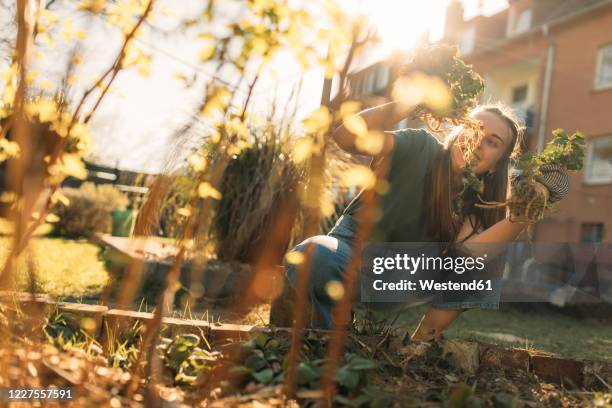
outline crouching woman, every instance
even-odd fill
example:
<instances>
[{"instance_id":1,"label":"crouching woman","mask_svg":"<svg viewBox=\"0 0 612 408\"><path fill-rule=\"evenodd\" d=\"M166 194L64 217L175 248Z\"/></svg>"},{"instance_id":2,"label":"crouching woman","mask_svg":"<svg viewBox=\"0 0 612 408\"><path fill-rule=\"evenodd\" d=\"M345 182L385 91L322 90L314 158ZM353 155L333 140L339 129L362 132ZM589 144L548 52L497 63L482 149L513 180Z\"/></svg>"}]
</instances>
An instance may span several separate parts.
<instances>
[{"instance_id":1,"label":"crouching woman","mask_svg":"<svg viewBox=\"0 0 612 408\"><path fill-rule=\"evenodd\" d=\"M373 162L386 164L389 189L380 202L381 216L375 221L370 241L390 243L422 242L460 243L469 248L484 244L513 242L526 225L513 222L507 217L505 209L484 209L477 206L478 200L504 202L507 198L510 159L517 156L520 148L523 130L519 123L508 109L501 105L478 106L470 115L482 125L483 136L471 159L466 161L460 145L470 135L460 126L450 132L444 143L424 129L404 129L386 133L382 150ZM333 324L332 313L334 301L328 294L328 284L332 281L343 281L347 265L353 255L360 256L361 245L355 242L359 221L359 211L364 203L363 195L359 194L348 206L337 223L327 235L311 237L295 247L294 251L304 252L308 244L314 244L310 266L308 292L311 308L311 327L331 328ZM499 292L496 297L488 295L478 299L445 301L443 297L433 296L429 307L412 336L413 340L430 340L440 336L447 327L465 310L471 308L499 308ZM396 123L408 114L400 109L399 105L392 102L360 113L370 129L391 130ZM468 161L471 165L473 172L481 181L484 189L479 199L466 198L461 178ZM355 145L355 136L341 125L333 134L334 141L344 150L353 154L366 154ZM552 202L561 198L568 175L563 174L561 183L543 183L548 190ZM286 264L286 272L289 283L295 290L299 265Z\"/></svg>"}]
</instances>

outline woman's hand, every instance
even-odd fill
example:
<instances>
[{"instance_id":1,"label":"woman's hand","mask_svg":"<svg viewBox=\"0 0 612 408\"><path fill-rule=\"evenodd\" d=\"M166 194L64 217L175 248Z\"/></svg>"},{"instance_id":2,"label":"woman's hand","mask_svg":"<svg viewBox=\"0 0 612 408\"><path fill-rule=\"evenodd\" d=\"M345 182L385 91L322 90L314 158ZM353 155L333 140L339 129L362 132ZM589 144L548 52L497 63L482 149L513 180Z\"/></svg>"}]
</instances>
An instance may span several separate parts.
<instances>
[{"instance_id":1,"label":"woman's hand","mask_svg":"<svg viewBox=\"0 0 612 408\"><path fill-rule=\"evenodd\" d=\"M570 180L567 171L563 166L551 164L541 166L541 175L536 177L537 181L546 187L549 192L549 196L548 200L551 204L559 201L566 197L569 191L570 185Z\"/></svg>"}]
</instances>

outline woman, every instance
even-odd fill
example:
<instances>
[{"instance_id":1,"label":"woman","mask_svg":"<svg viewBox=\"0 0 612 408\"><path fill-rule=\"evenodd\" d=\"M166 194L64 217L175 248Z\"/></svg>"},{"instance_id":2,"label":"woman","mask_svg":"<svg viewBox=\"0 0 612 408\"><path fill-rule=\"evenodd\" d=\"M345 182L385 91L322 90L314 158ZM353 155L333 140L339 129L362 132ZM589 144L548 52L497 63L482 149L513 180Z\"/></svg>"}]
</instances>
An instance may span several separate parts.
<instances>
[{"instance_id":1,"label":"woman","mask_svg":"<svg viewBox=\"0 0 612 408\"><path fill-rule=\"evenodd\" d=\"M466 165L460 144L468 133L461 128L456 128L443 145L437 139L425 130L407 129L386 133L382 151L374 158L376 163L387 162L389 190L380 200L381 216L376 220L370 240L380 242L460 242L469 248L475 248L473 244L504 243L513 241L523 229L525 225L510 222L503 209L485 210L474 205L478 201L475 195L462 194L462 205L457 209L457 197L462 191L462 174ZM309 295L313 309L312 326L328 328L332 325L333 300L329 297L327 284L331 281L342 281L346 267L355 249L355 239L358 213L363 201L361 193L349 205L336 225L328 235L312 237L295 247L294 251L304 251L308 242L315 245L311 260ZM498 105L477 107L470 116L482 124L483 140L473 153L472 169L485 185L482 200L504 202L507 194L509 160L519 152L522 136L522 127L507 109ZM474 300L458 302L434 300L412 336L412 340L430 340L440 336L452 321L469 307L498 308L499 294L492 302L490 296ZM392 102L360 113L370 129L388 130L408 114L397 104ZM341 125L332 135L341 149L354 154L365 154L354 144L355 136ZM286 264L287 276L294 290L298 267ZM551 198L559 198L556 185L544 185L549 189Z\"/></svg>"}]
</instances>

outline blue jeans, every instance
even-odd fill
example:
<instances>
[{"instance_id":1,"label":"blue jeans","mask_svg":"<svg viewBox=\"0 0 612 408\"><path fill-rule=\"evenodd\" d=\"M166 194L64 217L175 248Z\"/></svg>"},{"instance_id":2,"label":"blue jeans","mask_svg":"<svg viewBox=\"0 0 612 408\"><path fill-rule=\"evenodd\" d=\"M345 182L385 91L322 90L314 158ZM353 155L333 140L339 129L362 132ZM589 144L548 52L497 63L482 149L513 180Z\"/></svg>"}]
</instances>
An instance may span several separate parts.
<instances>
[{"instance_id":1,"label":"blue jeans","mask_svg":"<svg viewBox=\"0 0 612 408\"><path fill-rule=\"evenodd\" d=\"M310 262L309 282L307 290L312 310L311 328L331 328L333 324L332 313L334 302L327 293L326 288L327 284L332 281L343 282L346 268L355 250L356 222L351 216L343 215L328 234L311 237L294 247L292 251L305 252L308 244L312 243L314 246ZM496 290L488 295L449 301L442 292L420 298L416 297L409 304L403 303L367 303L370 307L377 309L390 310L402 307L430 302L432 306L441 309L487 308L492 309L497 309L499 305L500 289L500 282L495 282ZM300 266L286 263L285 268L289 283L295 290ZM353 301L359 300L358 283Z\"/></svg>"}]
</instances>

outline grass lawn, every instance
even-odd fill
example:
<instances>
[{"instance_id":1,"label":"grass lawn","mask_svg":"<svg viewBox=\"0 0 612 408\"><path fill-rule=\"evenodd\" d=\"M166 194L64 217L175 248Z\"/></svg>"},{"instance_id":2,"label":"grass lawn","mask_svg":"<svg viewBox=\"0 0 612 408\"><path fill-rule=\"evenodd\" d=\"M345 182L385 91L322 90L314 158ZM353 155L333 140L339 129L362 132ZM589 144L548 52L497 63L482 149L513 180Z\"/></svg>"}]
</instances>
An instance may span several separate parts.
<instances>
[{"instance_id":1,"label":"grass lawn","mask_svg":"<svg viewBox=\"0 0 612 408\"><path fill-rule=\"evenodd\" d=\"M102 261L98 257L98 247L84 240L67 240L59 238L52 238L38 237L33 239L31 247L18 263L17 272L17 281L20 290L27 290L27 270L24 256L33 257L37 280L37 291L49 294L56 297L94 297L100 294L109 276ZM9 252L11 241L10 237L0 237L0 261L3 265Z\"/></svg>"},{"instance_id":2,"label":"grass lawn","mask_svg":"<svg viewBox=\"0 0 612 408\"><path fill-rule=\"evenodd\" d=\"M502 346L549 352L567 357L588 358L612 361L612 325L609 320L605 321L589 318L577 318L563 313L563 309L547 311L530 312L518 310L508 307L503 307L499 310L469 310L458 318L445 333L446 338L471 339ZM415 327L426 307L422 306L406 310L398 320L398 324L411 330Z\"/></svg>"}]
</instances>

